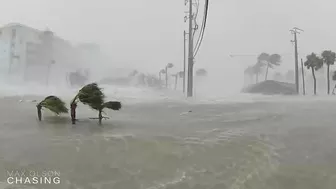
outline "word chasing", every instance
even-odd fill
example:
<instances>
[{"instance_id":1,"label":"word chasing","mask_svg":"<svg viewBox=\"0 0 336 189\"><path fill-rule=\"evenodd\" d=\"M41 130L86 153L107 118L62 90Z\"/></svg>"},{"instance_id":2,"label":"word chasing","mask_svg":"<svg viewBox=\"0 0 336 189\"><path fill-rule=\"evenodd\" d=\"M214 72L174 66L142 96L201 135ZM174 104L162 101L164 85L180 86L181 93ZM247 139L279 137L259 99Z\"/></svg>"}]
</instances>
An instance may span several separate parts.
<instances>
[{"instance_id":1,"label":"word chasing","mask_svg":"<svg viewBox=\"0 0 336 189\"><path fill-rule=\"evenodd\" d=\"M17 171L7 171L7 183L10 184L19 184L17 185L26 184L35 184L33 185L42 184L60 184L61 182L60 176L60 172L54 171L41 171L43 172L34 171L18 170L20 171L15 170Z\"/></svg>"}]
</instances>

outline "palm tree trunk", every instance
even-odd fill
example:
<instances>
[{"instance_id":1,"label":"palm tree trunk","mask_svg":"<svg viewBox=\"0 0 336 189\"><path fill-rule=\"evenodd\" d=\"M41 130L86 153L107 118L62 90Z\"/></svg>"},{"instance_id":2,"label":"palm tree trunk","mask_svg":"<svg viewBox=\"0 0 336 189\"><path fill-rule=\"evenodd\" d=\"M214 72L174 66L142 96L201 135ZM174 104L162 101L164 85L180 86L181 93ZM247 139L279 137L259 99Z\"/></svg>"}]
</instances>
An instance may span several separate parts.
<instances>
[{"instance_id":1,"label":"palm tree trunk","mask_svg":"<svg viewBox=\"0 0 336 189\"><path fill-rule=\"evenodd\" d=\"M99 119L99 125L103 124L102 123L103 116L102 115L102 108L101 110L100 108L98 117Z\"/></svg>"},{"instance_id":2,"label":"palm tree trunk","mask_svg":"<svg viewBox=\"0 0 336 189\"><path fill-rule=\"evenodd\" d=\"M267 79L269 66L269 63L267 63L266 71L265 76L265 82Z\"/></svg>"},{"instance_id":3,"label":"palm tree trunk","mask_svg":"<svg viewBox=\"0 0 336 189\"><path fill-rule=\"evenodd\" d=\"M327 68L327 93L329 96L330 92L330 66L328 63Z\"/></svg>"},{"instance_id":4,"label":"palm tree trunk","mask_svg":"<svg viewBox=\"0 0 336 189\"><path fill-rule=\"evenodd\" d=\"M176 74L175 79L175 89L174 87L175 91L177 88L178 74Z\"/></svg>"},{"instance_id":5,"label":"palm tree trunk","mask_svg":"<svg viewBox=\"0 0 336 189\"><path fill-rule=\"evenodd\" d=\"M71 111L71 116L72 124L76 124L76 110L77 104L74 102L73 102L70 107Z\"/></svg>"},{"instance_id":6,"label":"palm tree trunk","mask_svg":"<svg viewBox=\"0 0 336 189\"><path fill-rule=\"evenodd\" d=\"M257 72L256 77L256 85L258 82L258 76L259 74Z\"/></svg>"},{"instance_id":7,"label":"palm tree trunk","mask_svg":"<svg viewBox=\"0 0 336 189\"><path fill-rule=\"evenodd\" d=\"M314 82L314 95L316 95L316 80L314 68L310 68L312 69L312 73Z\"/></svg>"},{"instance_id":8,"label":"palm tree trunk","mask_svg":"<svg viewBox=\"0 0 336 189\"><path fill-rule=\"evenodd\" d=\"M42 117L42 111L41 113L42 106L38 104L36 107L37 107L37 112L39 121L41 121Z\"/></svg>"}]
</instances>

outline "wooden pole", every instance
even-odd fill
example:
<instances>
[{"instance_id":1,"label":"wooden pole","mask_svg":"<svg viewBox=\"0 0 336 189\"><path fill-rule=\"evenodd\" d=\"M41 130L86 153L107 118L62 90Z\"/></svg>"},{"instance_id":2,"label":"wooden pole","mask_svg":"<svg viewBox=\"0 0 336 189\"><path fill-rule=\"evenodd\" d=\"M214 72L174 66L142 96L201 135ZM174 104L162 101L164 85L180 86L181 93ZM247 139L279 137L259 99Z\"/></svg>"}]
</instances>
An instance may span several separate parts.
<instances>
[{"instance_id":1,"label":"wooden pole","mask_svg":"<svg viewBox=\"0 0 336 189\"><path fill-rule=\"evenodd\" d=\"M302 80L303 94L303 95L307 94L305 92L305 84L304 71L304 67L302 57L301 59L301 66L302 76Z\"/></svg>"},{"instance_id":2,"label":"wooden pole","mask_svg":"<svg viewBox=\"0 0 336 189\"><path fill-rule=\"evenodd\" d=\"M194 20L193 9L193 0L189 0L189 39L189 44L188 49L189 47L188 62L188 67L187 92L187 97L192 97L193 95L193 69L194 53L193 33L193 24Z\"/></svg>"},{"instance_id":3,"label":"wooden pole","mask_svg":"<svg viewBox=\"0 0 336 189\"><path fill-rule=\"evenodd\" d=\"M186 83L186 36L187 34L184 30L184 53L183 68L183 93L185 93L186 89L186 85L185 87Z\"/></svg>"}]
</instances>

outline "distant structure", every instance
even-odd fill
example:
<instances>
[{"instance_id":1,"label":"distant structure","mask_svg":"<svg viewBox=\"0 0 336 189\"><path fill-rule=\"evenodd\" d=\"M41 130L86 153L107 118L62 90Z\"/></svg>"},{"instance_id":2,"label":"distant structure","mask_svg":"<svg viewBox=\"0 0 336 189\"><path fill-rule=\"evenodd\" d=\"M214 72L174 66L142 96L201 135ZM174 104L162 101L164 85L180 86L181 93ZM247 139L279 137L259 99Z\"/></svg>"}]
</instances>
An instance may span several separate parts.
<instances>
[{"instance_id":1,"label":"distant structure","mask_svg":"<svg viewBox=\"0 0 336 189\"><path fill-rule=\"evenodd\" d=\"M65 67L71 67L71 65L74 49L69 42L56 36L53 32L48 30L42 31L17 23L13 23L0 28L0 58L1 64L0 73L17 76L14 78L20 78L24 81L32 81L44 83L49 81L49 77L51 69L59 74L65 71Z\"/></svg>"},{"instance_id":2,"label":"distant structure","mask_svg":"<svg viewBox=\"0 0 336 189\"><path fill-rule=\"evenodd\" d=\"M78 46L74 46L69 42L59 37L53 32L49 30L39 30L17 23L11 23L0 28L0 75L8 75L13 78L26 82L34 82L48 85L48 83L59 84L68 82L67 78L69 73L84 69L87 70L89 65L93 63L98 64L104 59L103 55L99 54L100 50L99 45L93 44L82 44Z\"/></svg>"}]
</instances>

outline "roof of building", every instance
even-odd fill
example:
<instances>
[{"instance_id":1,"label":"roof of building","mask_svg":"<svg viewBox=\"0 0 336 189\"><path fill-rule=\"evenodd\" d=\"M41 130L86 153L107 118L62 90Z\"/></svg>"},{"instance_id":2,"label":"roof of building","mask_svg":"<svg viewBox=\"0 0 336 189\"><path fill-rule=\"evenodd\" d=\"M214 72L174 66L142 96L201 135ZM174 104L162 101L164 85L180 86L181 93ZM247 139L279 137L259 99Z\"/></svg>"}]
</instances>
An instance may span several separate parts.
<instances>
[{"instance_id":1,"label":"roof of building","mask_svg":"<svg viewBox=\"0 0 336 189\"><path fill-rule=\"evenodd\" d=\"M53 32L48 29L43 31L29 26L18 23L9 23L5 25L1 27L0 26L0 30L5 28L22 27L33 31L38 33L47 32ZM62 38L55 35L55 33L53 33L53 37L58 40L61 41L61 42L71 46L71 43L68 41Z\"/></svg>"}]
</instances>

